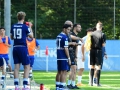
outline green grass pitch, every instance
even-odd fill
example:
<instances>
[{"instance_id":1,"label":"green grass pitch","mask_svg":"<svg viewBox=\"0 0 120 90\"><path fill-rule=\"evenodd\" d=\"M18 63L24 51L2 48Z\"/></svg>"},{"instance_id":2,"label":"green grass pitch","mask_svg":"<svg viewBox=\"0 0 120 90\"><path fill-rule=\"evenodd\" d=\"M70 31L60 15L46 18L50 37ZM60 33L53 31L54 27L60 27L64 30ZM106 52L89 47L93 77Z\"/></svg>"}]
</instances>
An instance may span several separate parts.
<instances>
[{"instance_id":1,"label":"green grass pitch","mask_svg":"<svg viewBox=\"0 0 120 90\"><path fill-rule=\"evenodd\" d=\"M108 72L102 71L101 76L100 82L102 86L102 87L93 86L89 86L88 83L88 73L90 72L85 71L83 74L82 84L83 82L84 86L79 87L82 88L79 90L120 90L120 72ZM50 90L55 90L55 80L56 72L47 72L39 71L35 71L33 72L34 76L35 82L39 84L42 83L46 86L44 87L46 87ZM77 88L76 90L78 90Z\"/></svg>"}]
</instances>

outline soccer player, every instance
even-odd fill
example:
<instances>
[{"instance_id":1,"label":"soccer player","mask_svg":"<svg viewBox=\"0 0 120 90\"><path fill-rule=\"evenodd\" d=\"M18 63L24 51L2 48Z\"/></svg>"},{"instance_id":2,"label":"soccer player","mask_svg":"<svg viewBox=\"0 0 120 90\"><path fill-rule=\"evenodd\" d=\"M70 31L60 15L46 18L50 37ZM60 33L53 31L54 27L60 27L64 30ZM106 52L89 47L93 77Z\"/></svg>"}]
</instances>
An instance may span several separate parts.
<instances>
[{"instance_id":1,"label":"soccer player","mask_svg":"<svg viewBox=\"0 0 120 90\"><path fill-rule=\"evenodd\" d=\"M78 79L77 86L81 86L83 84L81 82L82 78L82 74L84 70L84 68L85 56L83 56L87 53L88 55L88 51L86 51L85 44L87 37L88 33L89 35L92 31L92 28L88 28L86 32L87 32L87 34L86 36L82 38L83 42L83 44L80 40L78 43L79 45L77 47L77 52L78 50L77 57L77 63L78 75Z\"/></svg>"},{"instance_id":2,"label":"soccer player","mask_svg":"<svg viewBox=\"0 0 120 90\"><path fill-rule=\"evenodd\" d=\"M33 38L33 32L32 34L31 24L29 27L24 24L23 25L24 21L26 15L25 12L21 11L17 13L17 15L18 23L17 23L13 25L12 24L11 31L11 39L15 40L14 41L13 50L13 57L15 66L14 73L14 80L15 90L20 90L19 85L18 87L19 83L19 78L18 80L19 76L19 72L21 62L24 67L24 71L23 82L23 89L21 90L31 90L27 87L28 83L28 79L30 67L30 61L28 56L28 52L26 40L27 36L30 36L28 37Z\"/></svg>"},{"instance_id":3,"label":"soccer player","mask_svg":"<svg viewBox=\"0 0 120 90\"><path fill-rule=\"evenodd\" d=\"M70 89L79 89L77 86L76 87L75 80L76 80L76 69L77 69L77 66L76 65L77 65L77 50L76 47L77 47L77 45L76 46L71 45L69 46L69 54L70 54L70 59L71 59L70 74L69 75L68 85L67 86L68 88L70 88ZM72 31L70 36L77 37L77 34L81 31L81 25L80 24L75 24L73 25L73 32ZM75 42L78 43L78 40L74 40L72 39L72 42ZM72 38L72 37L71 37Z\"/></svg>"},{"instance_id":4,"label":"soccer player","mask_svg":"<svg viewBox=\"0 0 120 90\"><path fill-rule=\"evenodd\" d=\"M11 46L11 42L9 37L7 36L5 36L5 28L0 28L0 38L2 41L4 45L3 46L5 47L0 46L2 47L0 47L2 52L0 52L0 53L2 56L6 61L7 66L9 67L9 71L12 72L12 69L11 64L10 66L8 59L9 61L9 56L8 55L9 49ZM10 78L13 78L13 76L14 75L10 74ZM2 45L2 44L1 43L1 45ZM4 48L6 49L3 49ZM3 52L4 52L4 53L3 54Z\"/></svg>"},{"instance_id":5,"label":"soccer player","mask_svg":"<svg viewBox=\"0 0 120 90\"><path fill-rule=\"evenodd\" d=\"M8 62L8 55L10 44L11 44L10 39L8 36L5 36L5 28L1 27L0 30L0 62L1 60L0 65L2 68L2 75L1 80L0 84L1 82L3 89L4 87L4 82L5 78L6 68L5 68L7 65L9 66L11 71L12 71L11 66ZM13 75L11 74L10 75L13 79ZM5 67L4 67L4 66L5 66Z\"/></svg>"},{"instance_id":6,"label":"soccer player","mask_svg":"<svg viewBox=\"0 0 120 90\"><path fill-rule=\"evenodd\" d=\"M65 24L64 23L62 32L58 35L56 39L57 49L57 69L58 71L56 77L56 90L64 90L65 88L66 77L66 73L69 68L69 66L71 63L69 54L68 45L68 36L67 36L70 31L71 27L71 25Z\"/></svg>"},{"instance_id":7,"label":"soccer player","mask_svg":"<svg viewBox=\"0 0 120 90\"><path fill-rule=\"evenodd\" d=\"M105 39L102 34L102 30L103 26L101 22L98 22L96 25L96 31L92 32L91 37L91 43L90 58L90 62L91 68L90 72L91 78L91 86L93 86L93 79L95 66L96 64L97 66L96 70L97 68L97 82L96 82L98 87L99 86L100 86L99 80L100 80L101 65L102 57L102 47L103 47L105 43Z\"/></svg>"},{"instance_id":8,"label":"soccer player","mask_svg":"<svg viewBox=\"0 0 120 90\"><path fill-rule=\"evenodd\" d=\"M30 63L30 71L29 74L30 72L29 77L30 79L32 76L32 69L34 62L34 57L36 50L39 50L40 48L39 44L35 38L31 38L28 36L26 40L27 42L28 51L29 55Z\"/></svg>"},{"instance_id":9,"label":"soccer player","mask_svg":"<svg viewBox=\"0 0 120 90\"><path fill-rule=\"evenodd\" d=\"M26 40L28 49L29 56L30 62L30 67L29 78L33 77L32 76L32 69L34 62L34 57L36 50L39 50L40 48L38 41L34 38L30 38L29 35ZM30 22L24 22L29 28L29 24L32 25L32 23ZM31 26L31 28L32 28L32 27Z\"/></svg>"},{"instance_id":10,"label":"soccer player","mask_svg":"<svg viewBox=\"0 0 120 90\"><path fill-rule=\"evenodd\" d=\"M102 56L101 67L101 71L102 69L104 57L107 59L107 53L106 55L105 44L102 48ZM94 80L93 78L94 82L93 84L96 84L97 78L97 71L95 67L94 76ZM102 35L104 39L104 40L106 44L106 36L103 32ZM103 28L102 29L103 31Z\"/></svg>"}]
</instances>

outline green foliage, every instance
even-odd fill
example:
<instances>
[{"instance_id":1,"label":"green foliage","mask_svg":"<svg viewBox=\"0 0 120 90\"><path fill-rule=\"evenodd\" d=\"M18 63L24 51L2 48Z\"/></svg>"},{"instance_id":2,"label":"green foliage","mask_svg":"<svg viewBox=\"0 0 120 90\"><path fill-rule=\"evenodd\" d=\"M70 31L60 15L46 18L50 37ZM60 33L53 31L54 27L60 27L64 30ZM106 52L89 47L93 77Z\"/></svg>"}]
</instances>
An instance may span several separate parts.
<instances>
[{"instance_id":1,"label":"green foliage","mask_svg":"<svg viewBox=\"0 0 120 90\"><path fill-rule=\"evenodd\" d=\"M73 23L74 19L74 0L37 0L37 38L50 39L55 39L57 35L61 32L62 28L63 25L66 20L71 20ZM99 21L103 22L104 28L103 32L106 34L108 40L109 39L114 39L114 0L76 0L76 23L80 23L82 27L82 32L78 35L81 37L85 36L86 32L86 29L90 27L95 27L96 23ZM35 19L35 0L11 0L11 21L12 19L11 24L12 24L17 22L16 15L18 11L25 11L27 15L26 17L26 21L32 21L34 25ZM115 39L120 39L120 32L119 28L120 20L120 13L120 0L116 0L116 5L115 12L116 10L115 27ZM1 0L1 3L0 12L2 12L2 25L4 25L3 20L4 22L4 0ZM35 24L33 27L33 31L35 28Z\"/></svg>"}]
</instances>

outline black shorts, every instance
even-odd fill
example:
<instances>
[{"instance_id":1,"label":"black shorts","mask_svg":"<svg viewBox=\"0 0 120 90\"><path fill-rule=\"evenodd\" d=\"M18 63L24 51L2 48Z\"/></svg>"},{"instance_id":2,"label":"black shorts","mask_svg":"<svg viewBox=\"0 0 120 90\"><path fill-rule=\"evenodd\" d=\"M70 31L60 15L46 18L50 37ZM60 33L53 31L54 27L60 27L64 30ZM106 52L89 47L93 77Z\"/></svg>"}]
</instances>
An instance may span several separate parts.
<instances>
[{"instance_id":1,"label":"black shorts","mask_svg":"<svg viewBox=\"0 0 120 90\"><path fill-rule=\"evenodd\" d=\"M102 59L102 50L96 49L91 49L90 52L90 65L101 65Z\"/></svg>"},{"instance_id":2,"label":"black shorts","mask_svg":"<svg viewBox=\"0 0 120 90\"><path fill-rule=\"evenodd\" d=\"M69 53L71 62L71 65L77 65L76 61L75 63L75 58L76 58L74 53Z\"/></svg>"}]
</instances>

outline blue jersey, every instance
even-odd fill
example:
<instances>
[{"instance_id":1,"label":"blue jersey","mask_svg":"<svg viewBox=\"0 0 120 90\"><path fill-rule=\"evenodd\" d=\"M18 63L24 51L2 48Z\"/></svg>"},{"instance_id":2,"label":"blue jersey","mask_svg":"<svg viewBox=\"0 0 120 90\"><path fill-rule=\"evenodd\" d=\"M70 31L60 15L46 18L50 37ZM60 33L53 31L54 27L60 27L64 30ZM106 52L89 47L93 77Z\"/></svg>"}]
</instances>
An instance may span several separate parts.
<instances>
[{"instance_id":1,"label":"blue jersey","mask_svg":"<svg viewBox=\"0 0 120 90\"><path fill-rule=\"evenodd\" d=\"M57 36L56 40L57 38L56 42L57 46L57 60L68 60L67 55L66 57L65 49L63 48L68 47L68 36L66 34L62 33L61 33Z\"/></svg>"},{"instance_id":2,"label":"blue jersey","mask_svg":"<svg viewBox=\"0 0 120 90\"><path fill-rule=\"evenodd\" d=\"M105 47L102 47L102 57L104 57L105 51L106 53Z\"/></svg>"},{"instance_id":3,"label":"blue jersey","mask_svg":"<svg viewBox=\"0 0 120 90\"><path fill-rule=\"evenodd\" d=\"M26 42L26 38L27 36L30 32L30 28L24 24L14 24L11 28L11 32L10 32L14 39L14 46L18 45L27 46Z\"/></svg>"}]
</instances>

